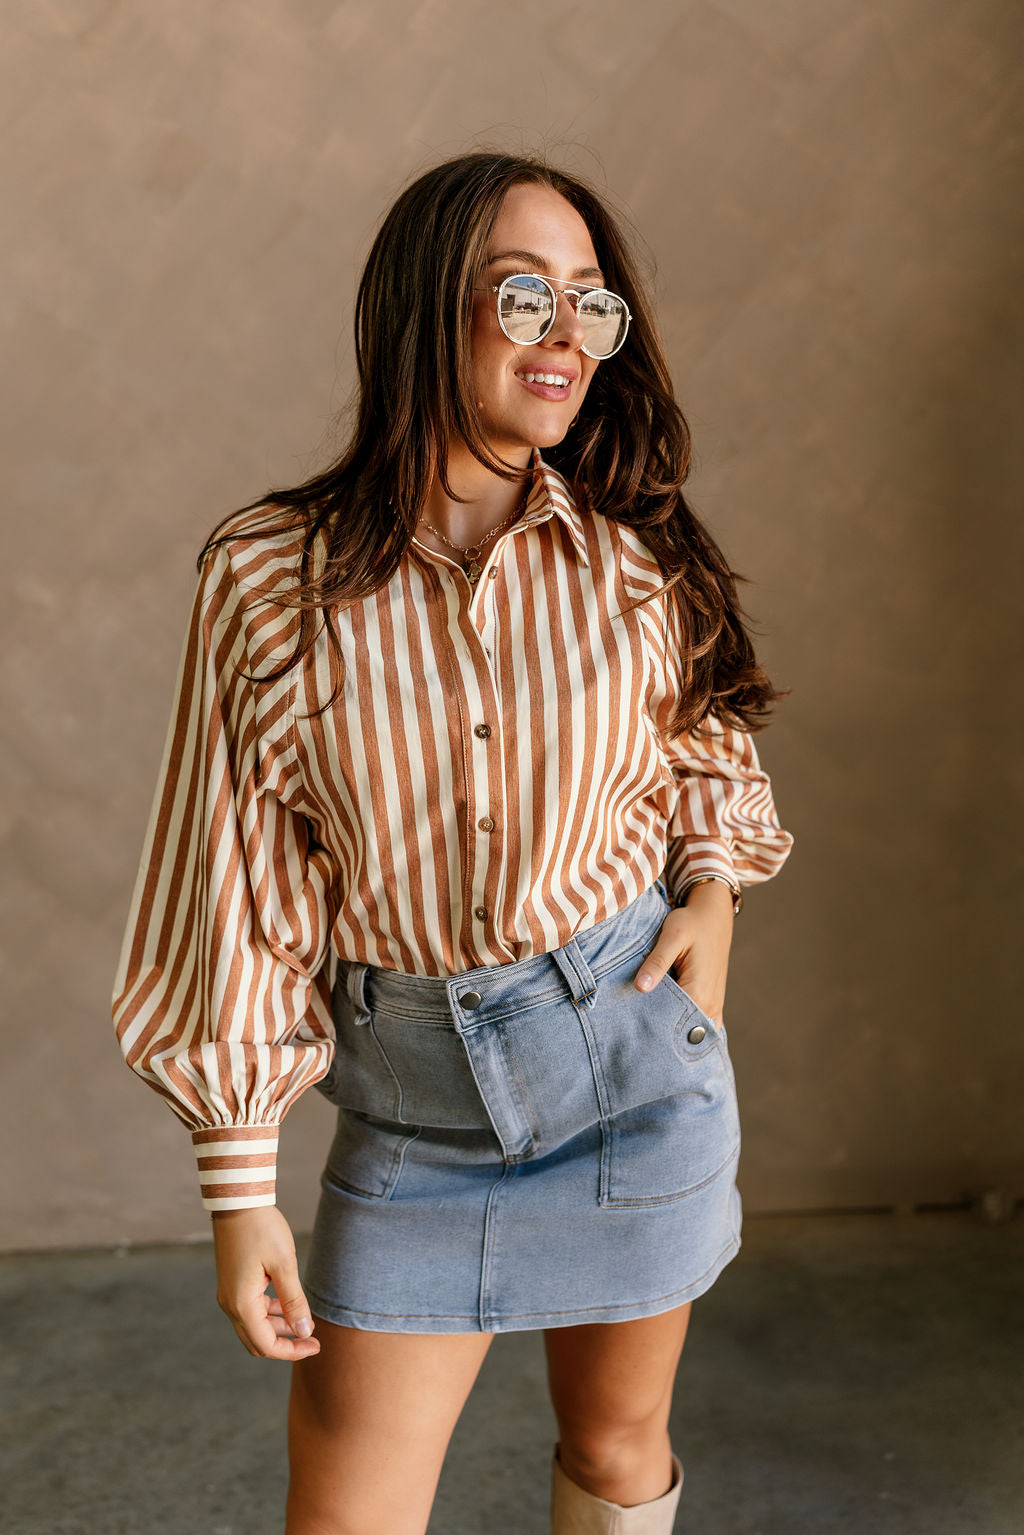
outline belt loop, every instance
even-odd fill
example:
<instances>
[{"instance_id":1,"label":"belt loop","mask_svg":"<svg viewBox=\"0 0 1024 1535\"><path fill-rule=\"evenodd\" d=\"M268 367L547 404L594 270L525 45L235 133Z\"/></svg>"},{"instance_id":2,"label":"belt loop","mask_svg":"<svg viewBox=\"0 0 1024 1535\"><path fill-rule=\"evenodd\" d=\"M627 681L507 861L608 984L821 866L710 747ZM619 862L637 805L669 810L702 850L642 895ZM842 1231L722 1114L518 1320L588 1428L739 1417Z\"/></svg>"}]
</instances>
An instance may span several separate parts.
<instances>
[{"instance_id":1,"label":"belt loop","mask_svg":"<svg viewBox=\"0 0 1024 1535\"><path fill-rule=\"evenodd\" d=\"M598 984L575 938L572 938L563 947L551 951L551 955L569 984L572 999L574 1003L584 1002L590 1008L596 1006L598 988Z\"/></svg>"},{"instance_id":2,"label":"belt loop","mask_svg":"<svg viewBox=\"0 0 1024 1535\"><path fill-rule=\"evenodd\" d=\"M355 1014L354 1021L356 1025L365 1025L371 1022L371 1014L365 998L365 980L368 967L364 962L347 961L346 966L345 986L348 996L353 1005Z\"/></svg>"}]
</instances>

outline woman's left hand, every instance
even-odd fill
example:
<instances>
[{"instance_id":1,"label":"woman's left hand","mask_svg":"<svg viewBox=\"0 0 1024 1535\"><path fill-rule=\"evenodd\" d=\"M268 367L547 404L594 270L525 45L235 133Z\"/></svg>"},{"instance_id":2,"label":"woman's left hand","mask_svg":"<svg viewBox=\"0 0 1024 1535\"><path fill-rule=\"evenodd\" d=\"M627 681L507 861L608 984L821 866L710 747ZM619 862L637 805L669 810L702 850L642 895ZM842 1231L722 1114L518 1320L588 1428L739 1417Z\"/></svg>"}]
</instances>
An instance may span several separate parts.
<instances>
[{"instance_id":1,"label":"woman's left hand","mask_svg":"<svg viewBox=\"0 0 1024 1535\"><path fill-rule=\"evenodd\" d=\"M714 880L693 887L687 896L686 906L667 912L654 948L645 958L634 983L638 990L651 990L672 967L674 979L719 1029L724 1021L724 1001L734 917L732 892L723 881ZM639 983L649 974L653 979L647 987Z\"/></svg>"}]
</instances>

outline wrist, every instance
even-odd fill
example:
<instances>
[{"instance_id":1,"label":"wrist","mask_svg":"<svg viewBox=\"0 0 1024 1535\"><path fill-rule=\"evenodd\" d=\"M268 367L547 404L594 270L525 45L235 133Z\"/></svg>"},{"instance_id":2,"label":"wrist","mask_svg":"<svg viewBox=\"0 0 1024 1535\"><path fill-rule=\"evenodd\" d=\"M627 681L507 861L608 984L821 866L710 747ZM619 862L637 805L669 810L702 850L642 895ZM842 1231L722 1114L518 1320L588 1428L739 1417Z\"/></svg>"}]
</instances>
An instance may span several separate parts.
<instances>
[{"instance_id":1,"label":"wrist","mask_svg":"<svg viewBox=\"0 0 1024 1535\"><path fill-rule=\"evenodd\" d=\"M723 874L698 875L685 882L677 894L673 904L677 909L684 906L703 906L712 907L716 904L724 908L727 904L735 916L742 910L743 896L739 886Z\"/></svg>"},{"instance_id":2,"label":"wrist","mask_svg":"<svg viewBox=\"0 0 1024 1535\"><path fill-rule=\"evenodd\" d=\"M212 1225L217 1225L254 1223L265 1216L268 1211L276 1211L278 1207L275 1203L223 1209L209 1210Z\"/></svg>"}]
</instances>

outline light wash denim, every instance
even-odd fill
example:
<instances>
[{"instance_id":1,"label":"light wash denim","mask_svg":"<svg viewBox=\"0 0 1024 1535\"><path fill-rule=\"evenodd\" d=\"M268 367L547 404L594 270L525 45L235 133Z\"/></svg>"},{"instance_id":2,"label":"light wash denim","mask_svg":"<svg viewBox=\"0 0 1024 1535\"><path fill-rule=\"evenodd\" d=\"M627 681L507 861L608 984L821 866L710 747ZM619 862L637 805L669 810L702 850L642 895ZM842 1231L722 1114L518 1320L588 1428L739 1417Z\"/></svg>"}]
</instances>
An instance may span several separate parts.
<instances>
[{"instance_id":1,"label":"light wash denim","mask_svg":"<svg viewBox=\"0 0 1024 1535\"><path fill-rule=\"evenodd\" d=\"M333 996L338 1049L320 1089L339 1110L303 1280L313 1313L334 1323L381 1331L444 1333L514 1330L631 1319L671 1309L704 1293L740 1247L741 1201L734 1179L740 1148L739 1113L727 1039L669 974L646 995L632 984L671 906L660 879L627 908L579 933L561 948L518 962L433 979L351 962L340 963Z\"/></svg>"}]
</instances>

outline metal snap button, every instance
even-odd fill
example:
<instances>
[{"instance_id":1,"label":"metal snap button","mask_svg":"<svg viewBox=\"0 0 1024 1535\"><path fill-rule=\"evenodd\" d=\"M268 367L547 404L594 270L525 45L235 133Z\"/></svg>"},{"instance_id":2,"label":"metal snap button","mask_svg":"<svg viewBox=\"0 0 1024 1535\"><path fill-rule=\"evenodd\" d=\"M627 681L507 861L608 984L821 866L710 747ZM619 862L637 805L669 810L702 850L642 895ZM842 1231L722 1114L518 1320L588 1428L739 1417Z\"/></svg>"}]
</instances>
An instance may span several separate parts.
<instances>
[{"instance_id":1,"label":"metal snap button","mask_svg":"<svg viewBox=\"0 0 1024 1535\"><path fill-rule=\"evenodd\" d=\"M706 1034L706 1028L701 1024L696 1024L688 1031L687 1036L688 1041L695 1044L700 1043L704 1038Z\"/></svg>"},{"instance_id":2,"label":"metal snap button","mask_svg":"<svg viewBox=\"0 0 1024 1535\"><path fill-rule=\"evenodd\" d=\"M474 990L469 990L459 995L458 999L463 1008L467 1010L475 1010L481 1003L483 999L480 993Z\"/></svg>"}]
</instances>

